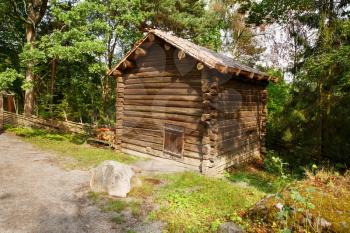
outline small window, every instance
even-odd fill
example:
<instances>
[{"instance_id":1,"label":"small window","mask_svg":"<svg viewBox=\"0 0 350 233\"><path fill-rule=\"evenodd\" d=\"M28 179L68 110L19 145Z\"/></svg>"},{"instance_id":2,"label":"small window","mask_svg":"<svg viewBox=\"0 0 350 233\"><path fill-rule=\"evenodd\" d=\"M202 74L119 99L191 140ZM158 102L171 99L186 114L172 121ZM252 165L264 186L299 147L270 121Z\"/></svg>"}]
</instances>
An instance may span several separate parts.
<instances>
[{"instance_id":1,"label":"small window","mask_svg":"<svg viewBox=\"0 0 350 233\"><path fill-rule=\"evenodd\" d=\"M184 129L183 127L169 124L165 124L164 143L164 153L169 154L176 157L181 158L183 157L184 139Z\"/></svg>"}]
</instances>

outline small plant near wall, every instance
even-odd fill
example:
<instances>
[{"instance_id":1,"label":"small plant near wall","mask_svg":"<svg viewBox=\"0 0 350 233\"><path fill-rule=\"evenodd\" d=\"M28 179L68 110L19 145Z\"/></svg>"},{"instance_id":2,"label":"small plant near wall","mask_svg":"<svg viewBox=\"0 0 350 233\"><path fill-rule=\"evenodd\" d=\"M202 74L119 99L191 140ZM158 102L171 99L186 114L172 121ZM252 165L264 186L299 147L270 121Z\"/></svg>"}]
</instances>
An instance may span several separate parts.
<instances>
[{"instance_id":1,"label":"small plant near wall","mask_svg":"<svg viewBox=\"0 0 350 233\"><path fill-rule=\"evenodd\" d=\"M277 196L284 204L279 203L275 205L280 209L277 213L277 218L280 222L281 232L286 233L293 232L293 229L297 229L301 222L303 229L307 232L312 228L314 229L312 216L310 212L315 209L315 205L311 201L311 193L315 191L314 189L308 188L303 196L297 189L291 189L290 192L289 198L284 198L283 194L278 194Z\"/></svg>"},{"instance_id":2,"label":"small plant near wall","mask_svg":"<svg viewBox=\"0 0 350 233\"><path fill-rule=\"evenodd\" d=\"M286 172L286 168L288 165L288 163L284 162L283 161L278 155L277 153L273 151L269 151L267 156L264 161L264 168L269 172L280 176L281 178L286 179L288 178L288 176Z\"/></svg>"}]
</instances>

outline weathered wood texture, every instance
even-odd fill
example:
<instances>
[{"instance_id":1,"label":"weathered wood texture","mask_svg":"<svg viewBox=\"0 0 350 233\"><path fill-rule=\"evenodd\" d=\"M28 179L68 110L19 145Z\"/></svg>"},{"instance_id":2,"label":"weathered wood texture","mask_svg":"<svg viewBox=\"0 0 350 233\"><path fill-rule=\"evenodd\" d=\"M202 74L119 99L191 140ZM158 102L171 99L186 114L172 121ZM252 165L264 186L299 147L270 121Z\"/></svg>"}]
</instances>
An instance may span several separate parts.
<instances>
[{"instance_id":1,"label":"weathered wood texture","mask_svg":"<svg viewBox=\"0 0 350 233\"><path fill-rule=\"evenodd\" d=\"M117 82L117 134L116 145L124 151L135 154L146 154L154 156L172 159L199 168L201 161L201 138L202 130L200 122L200 117L202 113L201 72L196 69L196 60L186 56L178 59L178 50L171 47L166 50L163 41L155 39L150 47L145 48L145 56L139 57L133 61L137 66L124 72L122 82ZM184 135L183 156L174 156L164 153L164 128L166 124L182 127L184 131Z\"/></svg>"},{"instance_id":2,"label":"weathered wood texture","mask_svg":"<svg viewBox=\"0 0 350 233\"><path fill-rule=\"evenodd\" d=\"M189 56L156 38L143 47L142 56L132 56L134 67L123 70L122 77L117 77L117 100L116 147L122 151L134 154L148 155L172 159L196 168L207 174L215 174L222 171L228 167L251 159L260 155L264 144L266 113L266 82L243 78L237 74L224 74L214 69L210 69ZM165 140L165 126L169 124L180 128L184 136L174 133L169 136L174 140ZM175 156L164 152L164 149L171 150L176 149ZM163 145L174 141L174 145ZM179 151L184 151L180 157Z\"/></svg>"},{"instance_id":3,"label":"weathered wood texture","mask_svg":"<svg viewBox=\"0 0 350 233\"><path fill-rule=\"evenodd\" d=\"M211 119L211 127L209 135L211 145L210 148L211 152L209 158L212 158L212 163L207 170L207 174L215 174L222 171L226 168L236 164L246 162L258 156L265 152L266 116L266 83L241 82L237 77L217 74L219 82L217 90L218 94L211 99L210 108L212 108L211 113L215 115L215 120Z\"/></svg>"},{"instance_id":4,"label":"weathered wood texture","mask_svg":"<svg viewBox=\"0 0 350 233\"><path fill-rule=\"evenodd\" d=\"M123 128L124 110L124 106L125 84L125 79L122 75L117 77L116 88L116 98L117 96L116 103L116 126L115 139L114 146L117 151L121 151L122 147L122 140L121 140L123 136Z\"/></svg>"},{"instance_id":5,"label":"weathered wood texture","mask_svg":"<svg viewBox=\"0 0 350 233\"><path fill-rule=\"evenodd\" d=\"M44 129L64 132L79 133L90 133L92 134L94 130L92 126L87 124L82 124L74 122L68 121L47 120L36 117L35 116L29 117L20 114L12 113L7 111L3 111L3 114L0 115L3 116L3 121L4 125L9 125L27 127L39 128Z\"/></svg>"}]
</instances>

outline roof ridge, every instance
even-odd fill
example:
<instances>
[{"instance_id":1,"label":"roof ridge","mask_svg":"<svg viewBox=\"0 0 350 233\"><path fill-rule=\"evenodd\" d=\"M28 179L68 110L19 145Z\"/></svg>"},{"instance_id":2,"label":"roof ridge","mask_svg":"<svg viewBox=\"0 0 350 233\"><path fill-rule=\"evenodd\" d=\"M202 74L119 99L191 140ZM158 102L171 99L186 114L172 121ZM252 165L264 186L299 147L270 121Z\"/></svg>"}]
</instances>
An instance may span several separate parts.
<instances>
[{"instance_id":1,"label":"roof ridge","mask_svg":"<svg viewBox=\"0 0 350 233\"><path fill-rule=\"evenodd\" d=\"M224 54L219 53L211 49L198 45L191 41L182 38L159 29L149 29L147 35L134 46L132 50L128 52L124 58L112 69L107 73L110 75L143 43L148 38L153 34L163 40L188 54L197 60L203 63L210 68L216 69L223 73L234 73L237 75L241 74L246 77L250 79L264 80L268 81L270 80L274 81L274 78L269 77L268 75L256 69L246 65Z\"/></svg>"}]
</instances>

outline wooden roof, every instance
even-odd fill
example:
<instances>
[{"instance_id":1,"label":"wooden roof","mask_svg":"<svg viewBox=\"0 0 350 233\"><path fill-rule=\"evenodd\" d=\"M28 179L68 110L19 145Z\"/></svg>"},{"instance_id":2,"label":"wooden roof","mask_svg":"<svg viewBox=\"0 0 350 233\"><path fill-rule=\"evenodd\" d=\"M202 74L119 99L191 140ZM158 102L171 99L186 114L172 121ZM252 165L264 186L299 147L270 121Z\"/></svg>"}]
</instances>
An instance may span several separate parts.
<instances>
[{"instance_id":1,"label":"wooden roof","mask_svg":"<svg viewBox=\"0 0 350 233\"><path fill-rule=\"evenodd\" d=\"M114 71L118 70L125 62L146 40L155 36L161 39L201 62L210 68L216 69L222 73L230 73L243 76L249 79L253 79L269 81L274 81L274 78L267 75L268 74L263 73L258 70L243 64L227 56L201 46L195 44L189 41L170 34L166 32L156 29L151 29L148 33L142 40L135 44L134 48L126 54L122 60L114 67L107 74L112 75Z\"/></svg>"}]
</instances>

